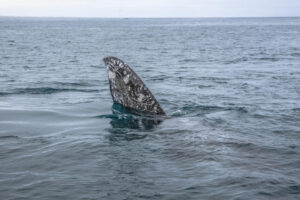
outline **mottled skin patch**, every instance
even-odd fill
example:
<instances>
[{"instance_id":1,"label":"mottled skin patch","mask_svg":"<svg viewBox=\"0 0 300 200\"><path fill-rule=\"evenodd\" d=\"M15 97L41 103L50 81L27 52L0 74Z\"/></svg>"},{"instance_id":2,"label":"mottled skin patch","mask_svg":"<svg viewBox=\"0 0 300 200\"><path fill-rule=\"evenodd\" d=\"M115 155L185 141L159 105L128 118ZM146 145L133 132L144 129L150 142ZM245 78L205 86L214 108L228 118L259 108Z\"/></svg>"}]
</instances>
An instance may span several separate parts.
<instances>
[{"instance_id":1,"label":"mottled skin patch","mask_svg":"<svg viewBox=\"0 0 300 200\"><path fill-rule=\"evenodd\" d=\"M107 57L103 59L103 60L107 68L111 94L114 102L122 105L126 108L128 108L145 113L157 115L166 115L165 113L155 98L150 91L146 86L138 75L125 63L121 60L115 57Z\"/></svg>"}]
</instances>

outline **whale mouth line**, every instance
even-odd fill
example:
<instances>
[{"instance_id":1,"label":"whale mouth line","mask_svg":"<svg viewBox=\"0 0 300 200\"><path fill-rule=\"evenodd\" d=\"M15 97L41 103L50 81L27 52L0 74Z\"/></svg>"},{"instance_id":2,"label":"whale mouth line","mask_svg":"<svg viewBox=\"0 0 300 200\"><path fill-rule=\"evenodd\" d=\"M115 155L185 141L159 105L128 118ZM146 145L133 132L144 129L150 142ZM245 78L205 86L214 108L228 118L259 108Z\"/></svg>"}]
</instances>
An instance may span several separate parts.
<instances>
[{"instance_id":1,"label":"whale mouth line","mask_svg":"<svg viewBox=\"0 0 300 200\"><path fill-rule=\"evenodd\" d=\"M107 70L112 70L110 71L116 72L120 69L123 68L119 66L120 61L119 63L118 63L110 61L105 61L104 60L105 64Z\"/></svg>"},{"instance_id":2,"label":"whale mouth line","mask_svg":"<svg viewBox=\"0 0 300 200\"><path fill-rule=\"evenodd\" d=\"M109 70L115 71L114 67L112 65L108 64L105 65L108 71Z\"/></svg>"},{"instance_id":3,"label":"whale mouth line","mask_svg":"<svg viewBox=\"0 0 300 200\"><path fill-rule=\"evenodd\" d=\"M121 77L121 72L119 70L121 69L114 66L108 64L107 66L106 64L106 67L107 71L111 71L112 72L120 75Z\"/></svg>"},{"instance_id":4,"label":"whale mouth line","mask_svg":"<svg viewBox=\"0 0 300 200\"><path fill-rule=\"evenodd\" d=\"M106 69L111 71L116 72L119 70L117 69L115 69L117 68L110 63L105 63L105 65Z\"/></svg>"}]
</instances>

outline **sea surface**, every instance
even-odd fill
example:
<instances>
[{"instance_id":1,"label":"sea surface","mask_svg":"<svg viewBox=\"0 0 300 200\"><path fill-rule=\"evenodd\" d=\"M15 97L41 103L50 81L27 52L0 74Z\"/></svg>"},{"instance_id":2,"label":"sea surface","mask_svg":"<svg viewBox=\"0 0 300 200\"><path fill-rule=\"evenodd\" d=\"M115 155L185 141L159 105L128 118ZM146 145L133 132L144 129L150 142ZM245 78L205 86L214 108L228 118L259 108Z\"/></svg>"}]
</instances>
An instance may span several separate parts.
<instances>
[{"instance_id":1,"label":"sea surface","mask_svg":"<svg viewBox=\"0 0 300 200\"><path fill-rule=\"evenodd\" d=\"M32 200L101 199L216 199L300 199L300 18L218 18L172 19L106 19L54 18L22 18L0 17L0 200L28 199ZM102 58L115 55L130 65L143 80L169 116L159 124L153 123L153 119L124 112L116 112L111 98L106 70Z\"/></svg>"}]
</instances>

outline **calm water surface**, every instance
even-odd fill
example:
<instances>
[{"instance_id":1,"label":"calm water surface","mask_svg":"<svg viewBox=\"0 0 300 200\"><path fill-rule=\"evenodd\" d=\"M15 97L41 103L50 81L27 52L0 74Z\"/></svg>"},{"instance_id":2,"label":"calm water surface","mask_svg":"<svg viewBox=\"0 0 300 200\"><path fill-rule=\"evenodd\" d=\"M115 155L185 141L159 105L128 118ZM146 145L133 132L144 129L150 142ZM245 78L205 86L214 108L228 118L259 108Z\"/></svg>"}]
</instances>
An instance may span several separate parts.
<instances>
[{"instance_id":1,"label":"calm water surface","mask_svg":"<svg viewBox=\"0 0 300 200\"><path fill-rule=\"evenodd\" d=\"M299 199L300 193L300 18L186 19L89 19L5 18L0 19L0 198L9 200L16 199ZM117 56L129 64L144 80L170 117L158 125L151 124L151 120L125 113L114 113L107 77L102 58L109 55Z\"/></svg>"}]
</instances>

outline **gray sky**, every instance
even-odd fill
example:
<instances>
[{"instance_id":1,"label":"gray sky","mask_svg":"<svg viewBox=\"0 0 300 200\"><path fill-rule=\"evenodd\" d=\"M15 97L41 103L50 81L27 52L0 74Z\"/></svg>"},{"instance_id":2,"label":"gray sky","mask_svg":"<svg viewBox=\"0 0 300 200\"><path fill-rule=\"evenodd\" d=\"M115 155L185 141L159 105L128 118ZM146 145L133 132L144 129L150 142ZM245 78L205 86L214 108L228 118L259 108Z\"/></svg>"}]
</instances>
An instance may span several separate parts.
<instances>
[{"instance_id":1,"label":"gray sky","mask_svg":"<svg viewBox=\"0 0 300 200\"><path fill-rule=\"evenodd\" d=\"M0 0L0 16L36 16L71 17L250 17L285 16L300 16L300 0Z\"/></svg>"}]
</instances>

